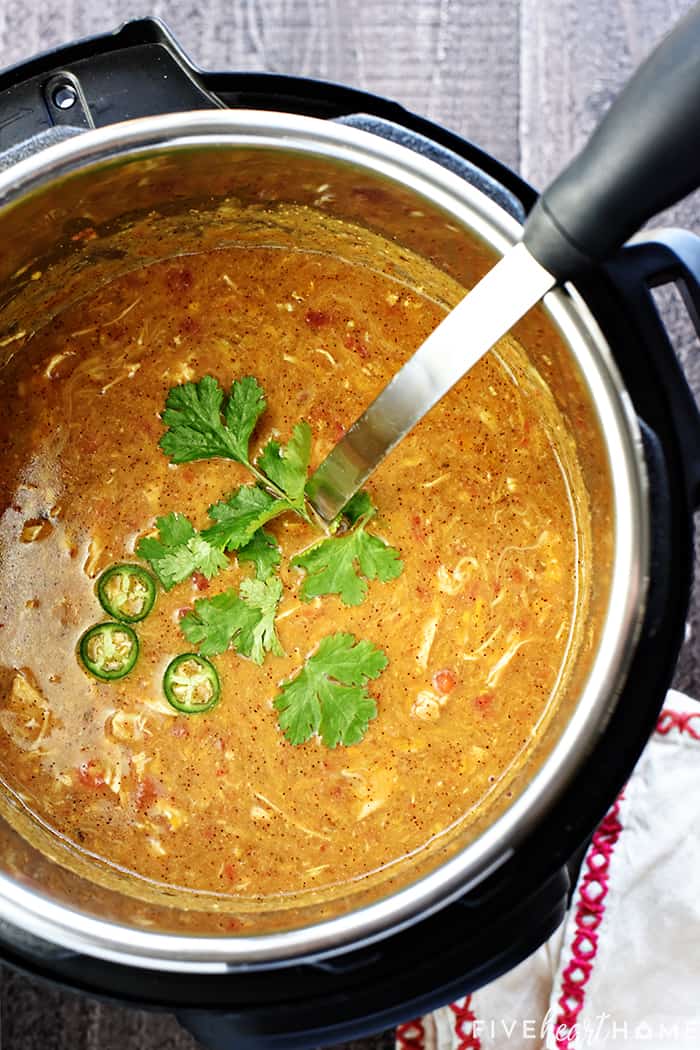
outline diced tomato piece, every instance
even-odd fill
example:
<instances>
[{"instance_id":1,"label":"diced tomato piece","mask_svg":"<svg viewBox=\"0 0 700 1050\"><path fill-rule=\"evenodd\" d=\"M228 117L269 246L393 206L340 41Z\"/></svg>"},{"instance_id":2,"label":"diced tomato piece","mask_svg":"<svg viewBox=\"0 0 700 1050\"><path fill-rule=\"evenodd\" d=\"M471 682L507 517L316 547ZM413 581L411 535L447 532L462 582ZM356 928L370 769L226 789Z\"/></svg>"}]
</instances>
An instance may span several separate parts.
<instances>
[{"instance_id":1,"label":"diced tomato piece","mask_svg":"<svg viewBox=\"0 0 700 1050\"><path fill-rule=\"evenodd\" d=\"M436 691L443 695L447 695L453 691L457 684L458 680L455 673L452 669L447 668L437 671L434 675L432 681L433 686Z\"/></svg>"},{"instance_id":2,"label":"diced tomato piece","mask_svg":"<svg viewBox=\"0 0 700 1050\"><path fill-rule=\"evenodd\" d=\"M426 532L421 517L415 513L411 520L411 530L415 539L420 542L425 542L426 536Z\"/></svg>"},{"instance_id":3,"label":"diced tomato piece","mask_svg":"<svg viewBox=\"0 0 700 1050\"><path fill-rule=\"evenodd\" d=\"M191 612L193 611L193 607L180 607L176 613L177 619L182 619Z\"/></svg>"},{"instance_id":4,"label":"diced tomato piece","mask_svg":"<svg viewBox=\"0 0 700 1050\"><path fill-rule=\"evenodd\" d=\"M104 770L100 762L94 758L81 763L77 770L79 782L84 786L92 788L97 788L105 785Z\"/></svg>"},{"instance_id":5,"label":"diced tomato piece","mask_svg":"<svg viewBox=\"0 0 700 1050\"><path fill-rule=\"evenodd\" d=\"M209 581L205 575L199 571L195 571L192 575L193 584L198 591L206 591L209 587Z\"/></svg>"},{"instance_id":6,"label":"diced tomato piece","mask_svg":"<svg viewBox=\"0 0 700 1050\"><path fill-rule=\"evenodd\" d=\"M474 697L473 702L474 706L481 710L487 710L490 706L494 698L493 693L484 693Z\"/></svg>"},{"instance_id":7,"label":"diced tomato piece","mask_svg":"<svg viewBox=\"0 0 700 1050\"><path fill-rule=\"evenodd\" d=\"M188 737L190 732L189 728L185 723L184 719L178 719L173 723L171 731L174 736L178 738Z\"/></svg>"},{"instance_id":8,"label":"diced tomato piece","mask_svg":"<svg viewBox=\"0 0 700 1050\"><path fill-rule=\"evenodd\" d=\"M311 328L316 330L331 323L331 316L325 311L309 309L305 315L305 321Z\"/></svg>"}]
</instances>

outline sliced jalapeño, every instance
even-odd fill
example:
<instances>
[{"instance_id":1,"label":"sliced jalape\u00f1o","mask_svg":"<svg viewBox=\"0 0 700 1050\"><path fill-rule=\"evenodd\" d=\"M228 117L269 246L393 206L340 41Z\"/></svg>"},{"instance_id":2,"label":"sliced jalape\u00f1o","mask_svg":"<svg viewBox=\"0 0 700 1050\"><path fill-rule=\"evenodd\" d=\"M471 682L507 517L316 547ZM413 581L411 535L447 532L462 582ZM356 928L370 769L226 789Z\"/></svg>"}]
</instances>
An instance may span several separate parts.
<instances>
[{"instance_id":1,"label":"sliced jalape\u00f1o","mask_svg":"<svg viewBox=\"0 0 700 1050\"><path fill-rule=\"evenodd\" d=\"M101 605L109 615L123 622L133 623L143 620L150 612L156 599L156 583L150 573L137 564L117 564L107 569L99 578L97 585L97 595Z\"/></svg>"},{"instance_id":2,"label":"sliced jalape\u00f1o","mask_svg":"<svg viewBox=\"0 0 700 1050\"><path fill-rule=\"evenodd\" d=\"M218 702L221 690L219 677L216 669L210 661L199 654L185 653L174 658L166 669L163 680L163 687L167 701L177 711L188 714L201 713L211 710Z\"/></svg>"},{"instance_id":3,"label":"sliced jalape\u00f1o","mask_svg":"<svg viewBox=\"0 0 700 1050\"><path fill-rule=\"evenodd\" d=\"M79 653L86 670L95 677L103 681L110 681L123 678L134 668L139 652L139 641L133 629L126 624L117 622L105 622L93 626L84 633L79 642Z\"/></svg>"}]
</instances>

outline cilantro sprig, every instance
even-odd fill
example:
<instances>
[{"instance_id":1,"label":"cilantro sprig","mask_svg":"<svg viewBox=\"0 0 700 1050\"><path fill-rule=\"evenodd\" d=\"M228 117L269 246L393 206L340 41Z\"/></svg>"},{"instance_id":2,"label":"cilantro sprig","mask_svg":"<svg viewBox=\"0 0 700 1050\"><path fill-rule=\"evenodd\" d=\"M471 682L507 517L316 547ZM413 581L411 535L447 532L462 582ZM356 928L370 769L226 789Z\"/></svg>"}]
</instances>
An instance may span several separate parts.
<instances>
[{"instance_id":1,"label":"cilantro sprig","mask_svg":"<svg viewBox=\"0 0 700 1050\"><path fill-rule=\"evenodd\" d=\"M279 724L286 738L294 745L304 744L316 733L327 747L348 746L359 742L363 737L371 720L377 716L376 702L368 692L367 683L380 675L389 661L383 651L367 640L358 641L350 633L336 633L326 637L296 675L282 686L273 703L279 714Z\"/></svg>"},{"instance_id":2,"label":"cilantro sprig","mask_svg":"<svg viewBox=\"0 0 700 1050\"><path fill-rule=\"evenodd\" d=\"M149 562L165 590L170 590L198 570L209 580L228 564L226 557L196 531L187 517L177 512L156 519L159 537L145 537L139 542L136 553Z\"/></svg>"},{"instance_id":3,"label":"cilantro sprig","mask_svg":"<svg viewBox=\"0 0 700 1050\"><path fill-rule=\"evenodd\" d=\"M227 395L212 375L170 389L162 417L167 429L159 444L175 465L208 458L226 458L245 466L254 482L240 487L208 508L211 524L198 532L185 516L175 512L157 519L158 535L142 538L136 552L148 561L167 591L197 570L210 579L230 564L226 555L235 552L240 566L251 565L254 572L236 588L197 601L181 622L182 633L202 656L214 656L231 649L261 665L267 654L285 655L276 632L275 620L284 589L278 574L282 554L276 540L263 526L284 513L293 513L313 525L306 498L306 485L311 453L311 430L305 420L296 424L286 445L270 438L256 457L251 454L252 435L267 405L263 390L252 375L234 381ZM381 649L348 633L327 635L293 678L283 683L274 702L282 732L292 744L302 744L317 733L327 747L359 743L376 713L376 704L367 687L383 670L388 661ZM398 551L366 528L377 512L368 494L361 491L351 500L325 536L294 557L290 563L306 572L298 594L303 601L336 593L346 605L358 605L366 597L369 580L391 581L404 569Z\"/></svg>"},{"instance_id":4,"label":"cilantro sprig","mask_svg":"<svg viewBox=\"0 0 700 1050\"><path fill-rule=\"evenodd\" d=\"M220 654L232 645L237 652L249 658L259 665L263 663L265 653L270 652L279 655L285 655L276 633L274 621L278 605L282 595L282 584L278 577L272 577L266 580L247 579L242 582L239 594L232 588L211 598L200 599L195 602L194 609L183 618L180 625L185 637L198 648L200 653L207 656Z\"/></svg>"},{"instance_id":5,"label":"cilantro sprig","mask_svg":"<svg viewBox=\"0 0 700 1050\"><path fill-rule=\"evenodd\" d=\"M302 568L307 574L300 589L300 597L305 602L319 596L337 594L347 606L360 605L367 595L368 581L378 579L384 583L397 578L403 570L403 564L398 551L379 537L366 531L365 526L377 512L366 492L360 492L345 508L344 514L353 526L349 532L319 541L292 559L292 565Z\"/></svg>"},{"instance_id":6,"label":"cilantro sprig","mask_svg":"<svg viewBox=\"0 0 700 1050\"><path fill-rule=\"evenodd\" d=\"M291 505L285 500L276 498L260 487L249 485L243 485L233 492L231 496L211 506L208 512L215 524L204 530L202 534L206 541L221 551L234 551L249 544L257 531L270 520L291 509Z\"/></svg>"},{"instance_id":7,"label":"cilantro sprig","mask_svg":"<svg viewBox=\"0 0 700 1050\"><path fill-rule=\"evenodd\" d=\"M308 522L313 523L306 507L305 488L311 448L311 430L304 420L295 426L290 440L285 447L272 439L266 444L256 462L250 458L250 442L255 428L266 407L264 394L257 380L250 375L234 381L227 397L215 377L205 376L197 382L189 382L170 389L166 399L166 407L161 417L168 428L160 441L160 446L175 464L210 458L228 458L245 466L257 480L262 492L280 502L275 515L292 508Z\"/></svg>"},{"instance_id":8,"label":"cilantro sprig","mask_svg":"<svg viewBox=\"0 0 700 1050\"><path fill-rule=\"evenodd\" d=\"M249 444L255 425L267 406L261 386L254 377L248 376L235 381L227 399L217 380L211 376L205 376L196 383L190 382L171 388L166 399L166 407L161 417L168 429L160 441L160 446L173 462L179 464L201 459L219 457L232 459L252 469L249 459Z\"/></svg>"}]
</instances>

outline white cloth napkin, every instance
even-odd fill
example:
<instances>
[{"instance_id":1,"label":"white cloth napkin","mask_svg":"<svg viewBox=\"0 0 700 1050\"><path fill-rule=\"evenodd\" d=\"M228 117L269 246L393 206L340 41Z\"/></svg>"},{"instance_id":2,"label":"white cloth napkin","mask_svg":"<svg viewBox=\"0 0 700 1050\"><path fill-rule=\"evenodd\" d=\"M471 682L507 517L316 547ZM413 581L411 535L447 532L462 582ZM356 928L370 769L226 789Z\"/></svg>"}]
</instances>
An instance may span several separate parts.
<instances>
[{"instance_id":1,"label":"white cloth napkin","mask_svg":"<svg viewBox=\"0 0 700 1050\"><path fill-rule=\"evenodd\" d=\"M598 828L584 860L567 919L547 943L516 968L470 996L396 1029L396 1050L637 1050L698 1050L700 1046L700 703L671 690L654 732L625 789Z\"/></svg>"}]
</instances>

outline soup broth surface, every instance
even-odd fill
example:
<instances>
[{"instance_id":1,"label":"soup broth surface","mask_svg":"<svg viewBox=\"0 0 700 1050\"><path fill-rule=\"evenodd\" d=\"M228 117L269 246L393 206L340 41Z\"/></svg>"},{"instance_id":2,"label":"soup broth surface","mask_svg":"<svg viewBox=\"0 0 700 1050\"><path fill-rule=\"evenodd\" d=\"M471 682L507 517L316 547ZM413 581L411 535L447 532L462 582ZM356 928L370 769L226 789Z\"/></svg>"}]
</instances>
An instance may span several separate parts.
<instances>
[{"instance_id":1,"label":"soup broth surface","mask_svg":"<svg viewBox=\"0 0 700 1050\"><path fill-rule=\"evenodd\" d=\"M139 561L134 549L160 516L176 510L204 529L209 506L252 479L243 466L219 458L174 466L158 446L167 391L210 374L227 390L234 379L253 374L264 388L268 406L253 435L256 451L272 437L285 442L301 418L313 428L312 470L444 315L444 307L396 280L332 256L280 249L240 247L163 261L121 277L55 318L0 371L0 454L0 774L7 793L74 851L156 883L256 903L315 891L330 895L424 848L452 827L473 820L510 781L532 750L565 672L578 603L577 547L571 488L556 435L561 422L548 389L531 377L522 349L507 340L480 362L388 458L366 486L379 510L370 529L399 550L405 569L392 583L372 580L364 603L349 608L337 595L301 602L302 572L288 560L319 538L318 530L289 514L266 526L281 546L284 593L276 625L285 656L268 655L261 667L230 650L212 658L223 685L220 704L205 714L179 715L163 698L162 673L173 656L191 650L179 623L198 598L210 597L252 576L252 566L236 562L209 582L199 573L157 597L153 612L137 626L141 654L131 674L106 684L87 675L75 652L83 631L104 618L95 594L97 576L114 563ZM283 738L272 703L281 682L296 673L325 636L341 630L383 649L389 665L369 687L379 711L360 744L329 749L316 738L296 747Z\"/></svg>"}]
</instances>

